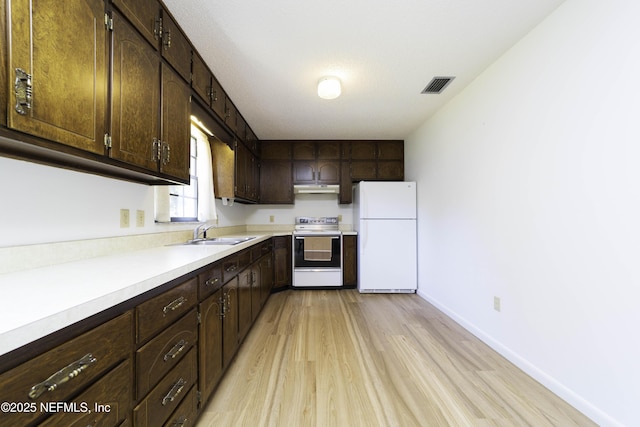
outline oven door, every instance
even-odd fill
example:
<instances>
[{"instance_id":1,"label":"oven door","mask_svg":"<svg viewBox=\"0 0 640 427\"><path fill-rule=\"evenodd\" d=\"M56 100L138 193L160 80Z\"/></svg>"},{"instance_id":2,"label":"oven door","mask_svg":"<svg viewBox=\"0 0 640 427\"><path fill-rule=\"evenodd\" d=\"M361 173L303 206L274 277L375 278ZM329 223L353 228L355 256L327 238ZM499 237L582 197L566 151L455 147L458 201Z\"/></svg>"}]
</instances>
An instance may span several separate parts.
<instances>
[{"instance_id":1,"label":"oven door","mask_svg":"<svg viewBox=\"0 0 640 427\"><path fill-rule=\"evenodd\" d=\"M314 270L323 269L341 269L341 235L319 234L301 235L293 235L293 257L294 269L310 269Z\"/></svg>"}]
</instances>

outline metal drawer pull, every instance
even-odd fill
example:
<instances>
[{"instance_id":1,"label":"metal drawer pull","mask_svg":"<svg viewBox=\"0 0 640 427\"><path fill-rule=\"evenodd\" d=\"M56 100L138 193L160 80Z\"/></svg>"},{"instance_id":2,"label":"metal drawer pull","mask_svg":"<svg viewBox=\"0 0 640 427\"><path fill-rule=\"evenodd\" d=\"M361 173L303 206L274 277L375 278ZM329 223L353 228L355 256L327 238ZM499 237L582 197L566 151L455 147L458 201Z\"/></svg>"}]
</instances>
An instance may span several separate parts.
<instances>
[{"instance_id":1,"label":"metal drawer pull","mask_svg":"<svg viewBox=\"0 0 640 427\"><path fill-rule=\"evenodd\" d=\"M207 286L211 286L219 282L219 278L217 277L213 278L211 278L206 281L205 284Z\"/></svg>"},{"instance_id":2,"label":"metal drawer pull","mask_svg":"<svg viewBox=\"0 0 640 427\"><path fill-rule=\"evenodd\" d=\"M161 404L165 407L167 403L173 402L177 396L181 393L184 387L187 383L183 378L180 378L173 386L171 389L163 399Z\"/></svg>"},{"instance_id":3,"label":"metal drawer pull","mask_svg":"<svg viewBox=\"0 0 640 427\"><path fill-rule=\"evenodd\" d=\"M183 426L188 423L188 418L184 416L180 416L180 418L179 418L172 423L172 426Z\"/></svg>"},{"instance_id":4,"label":"metal drawer pull","mask_svg":"<svg viewBox=\"0 0 640 427\"><path fill-rule=\"evenodd\" d=\"M163 312L165 315L170 311L174 311L184 304L187 300L184 296L182 296L173 301L163 308Z\"/></svg>"},{"instance_id":5,"label":"metal drawer pull","mask_svg":"<svg viewBox=\"0 0 640 427\"><path fill-rule=\"evenodd\" d=\"M42 395L45 391L54 391L59 385L63 384L77 376L91 364L95 363L98 360L90 354L87 354L77 361L70 364L52 375L43 382L35 385L29 391L28 395L31 399L35 399Z\"/></svg>"},{"instance_id":6,"label":"metal drawer pull","mask_svg":"<svg viewBox=\"0 0 640 427\"><path fill-rule=\"evenodd\" d=\"M226 272L231 272L236 270L237 268L237 264L236 266L235 264L230 266L225 269Z\"/></svg>"},{"instance_id":7,"label":"metal drawer pull","mask_svg":"<svg viewBox=\"0 0 640 427\"><path fill-rule=\"evenodd\" d=\"M188 344L188 342L182 339L169 350L169 352L165 354L163 359L166 362L171 359L173 359L181 352L185 349Z\"/></svg>"}]
</instances>

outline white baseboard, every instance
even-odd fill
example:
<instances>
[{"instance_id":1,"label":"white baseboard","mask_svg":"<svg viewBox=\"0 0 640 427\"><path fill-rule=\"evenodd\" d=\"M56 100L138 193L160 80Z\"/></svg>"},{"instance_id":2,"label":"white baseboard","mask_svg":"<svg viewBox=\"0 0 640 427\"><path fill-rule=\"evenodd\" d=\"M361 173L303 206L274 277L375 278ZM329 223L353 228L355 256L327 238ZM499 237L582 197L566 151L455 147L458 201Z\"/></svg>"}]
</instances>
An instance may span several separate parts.
<instances>
[{"instance_id":1,"label":"white baseboard","mask_svg":"<svg viewBox=\"0 0 640 427\"><path fill-rule=\"evenodd\" d=\"M601 426L614 427L625 427L619 422L552 377L524 358L485 332L469 321L438 301L419 289L416 293L423 299L431 304L508 360L585 415Z\"/></svg>"}]
</instances>

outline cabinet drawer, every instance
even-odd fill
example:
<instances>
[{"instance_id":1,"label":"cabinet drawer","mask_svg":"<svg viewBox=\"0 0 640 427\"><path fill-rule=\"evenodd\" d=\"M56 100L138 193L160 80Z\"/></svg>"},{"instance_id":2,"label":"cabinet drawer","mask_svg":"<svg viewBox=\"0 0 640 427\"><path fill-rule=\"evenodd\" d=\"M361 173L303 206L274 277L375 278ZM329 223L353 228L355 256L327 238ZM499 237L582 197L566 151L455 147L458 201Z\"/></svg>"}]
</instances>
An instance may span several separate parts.
<instances>
[{"instance_id":1,"label":"cabinet drawer","mask_svg":"<svg viewBox=\"0 0 640 427\"><path fill-rule=\"evenodd\" d=\"M132 349L132 313L128 312L24 363L19 366L0 375L0 388L2 395L2 401L15 402L36 403L39 411L7 414L2 415L11 419L10 425L26 425L40 416L39 408L40 402L64 402L92 383L114 365L128 357Z\"/></svg>"},{"instance_id":2,"label":"cabinet drawer","mask_svg":"<svg viewBox=\"0 0 640 427\"><path fill-rule=\"evenodd\" d=\"M133 399L131 381L132 369L130 360L126 360L119 365L95 383L79 396L73 400L77 406L75 411L69 411L61 412L47 419L41 426L46 427L51 427L55 426L66 427L76 426L80 427L91 426L116 426L128 416Z\"/></svg>"},{"instance_id":3,"label":"cabinet drawer","mask_svg":"<svg viewBox=\"0 0 640 427\"><path fill-rule=\"evenodd\" d=\"M196 422L198 400L196 387L193 386L178 408L164 425L164 427L185 427L194 426Z\"/></svg>"},{"instance_id":4,"label":"cabinet drawer","mask_svg":"<svg viewBox=\"0 0 640 427\"><path fill-rule=\"evenodd\" d=\"M161 330L179 318L187 312L197 303L197 278L194 278L146 302L141 304L136 308L137 326L137 342L141 343L147 340L155 333Z\"/></svg>"},{"instance_id":5,"label":"cabinet drawer","mask_svg":"<svg viewBox=\"0 0 640 427\"><path fill-rule=\"evenodd\" d=\"M200 302L208 296L213 293L217 290L222 287L223 283L222 270L222 264L218 263L212 266L211 269L200 275L199 274L198 294Z\"/></svg>"},{"instance_id":6,"label":"cabinet drawer","mask_svg":"<svg viewBox=\"0 0 640 427\"><path fill-rule=\"evenodd\" d=\"M142 347L136 351L136 383L137 397L141 398L172 368L177 364L180 360L197 341L197 317L196 310L192 311Z\"/></svg>"},{"instance_id":7,"label":"cabinet drawer","mask_svg":"<svg viewBox=\"0 0 640 427\"><path fill-rule=\"evenodd\" d=\"M271 242L270 240L254 245L251 249L251 258L252 262L254 262L264 255L270 252L271 250Z\"/></svg>"},{"instance_id":8,"label":"cabinet drawer","mask_svg":"<svg viewBox=\"0 0 640 427\"><path fill-rule=\"evenodd\" d=\"M137 427L154 427L161 426L178 406L189 390L196 382L197 374L197 368L196 349L191 349L175 368L169 372L138 406L134 410L134 425Z\"/></svg>"},{"instance_id":9,"label":"cabinet drawer","mask_svg":"<svg viewBox=\"0 0 640 427\"><path fill-rule=\"evenodd\" d=\"M239 271L239 262L237 254L232 256L226 257L223 261L222 265L223 273L223 282L225 283L229 281L229 280L237 275Z\"/></svg>"}]
</instances>

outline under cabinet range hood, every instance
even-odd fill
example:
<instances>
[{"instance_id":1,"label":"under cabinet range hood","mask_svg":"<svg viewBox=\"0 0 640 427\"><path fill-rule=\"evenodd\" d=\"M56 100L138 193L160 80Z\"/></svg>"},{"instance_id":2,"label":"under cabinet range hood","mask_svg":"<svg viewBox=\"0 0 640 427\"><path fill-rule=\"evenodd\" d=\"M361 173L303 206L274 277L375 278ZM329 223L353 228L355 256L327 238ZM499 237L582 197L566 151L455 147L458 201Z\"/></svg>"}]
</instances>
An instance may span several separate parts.
<instances>
[{"instance_id":1,"label":"under cabinet range hood","mask_svg":"<svg viewBox=\"0 0 640 427\"><path fill-rule=\"evenodd\" d=\"M294 190L294 194L339 194L339 185L327 185L311 184L309 185L293 185Z\"/></svg>"}]
</instances>

